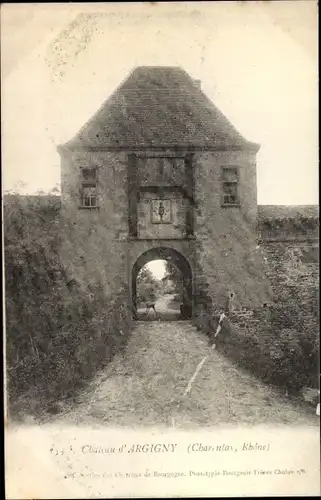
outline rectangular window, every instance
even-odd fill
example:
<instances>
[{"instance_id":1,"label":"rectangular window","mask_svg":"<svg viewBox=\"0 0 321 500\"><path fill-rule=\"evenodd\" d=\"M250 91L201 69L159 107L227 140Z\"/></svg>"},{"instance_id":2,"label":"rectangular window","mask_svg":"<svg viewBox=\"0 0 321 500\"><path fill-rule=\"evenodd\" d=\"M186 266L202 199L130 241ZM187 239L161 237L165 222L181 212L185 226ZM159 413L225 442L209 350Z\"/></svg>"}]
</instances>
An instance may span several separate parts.
<instances>
[{"instance_id":1,"label":"rectangular window","mask_svg":"<svg viewBox=\"0 0 321 500\"><path fill-rule=\"evenodd\" d=\"M82 205L85 207L96 207L97 205L97 190L96 185L91 185L93 186L83 186L82 193Z\"/></svg>"},{"instance_id":2,"label":"rectangular window","mask_svg":"<svg viewBox=\"0 0 321 500\"><path fill-rule=\"evenodd\" d=\"M98 183L97 168L83 168L81 171L81 206L85 208L93 208L98 207Z\"/></svg>"},{"instance_id":3,"label":"rectangular window","mask_svg":"<svg viewBox=\"0 0 321 500\"><path fill-rule=\"evenodd\" d=\"M237 167L222 167L222 205L226 206L233 205L239 205L240 202L239 197L239 175Z\"/></svg>"},{"instance_id":4,"label":"rectangular window","mask_svg":"<svg viewBox=\"0 0 321 500\"><path fill-rule=\"evenodd\" d=\"M82 176L83 182L89 181L90 182L96 181L97 179L97 169L95 168L86 168L82 169Z\"/></svg>"}]
</instances>

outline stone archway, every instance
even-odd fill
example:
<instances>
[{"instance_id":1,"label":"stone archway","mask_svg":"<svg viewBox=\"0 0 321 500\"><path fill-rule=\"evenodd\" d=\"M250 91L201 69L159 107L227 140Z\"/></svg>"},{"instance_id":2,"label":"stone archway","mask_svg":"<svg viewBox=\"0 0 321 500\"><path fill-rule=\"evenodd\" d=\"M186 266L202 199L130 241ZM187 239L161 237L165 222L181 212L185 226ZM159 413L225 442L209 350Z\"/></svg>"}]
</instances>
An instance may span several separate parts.
<instances>
[{"instance_id":1,"label":"stone archway","mask_svg":"<svg viewBox=\"0 0 321 500\"><path fill-rule=\"evenodd\" d=\"M142 267L153 260L164 260L172 264L180 271L182 278L183 291L182 312L182 319L188 319L192 318L193 307L192 276L192 270L190 265L186 258L180 252L168 247L156 247L148 250L141 254L136 261L132 269L132 301L134 310L137 310L137 303L136 299L137 293L137 276Z\"/></svg>"}]
</instances>

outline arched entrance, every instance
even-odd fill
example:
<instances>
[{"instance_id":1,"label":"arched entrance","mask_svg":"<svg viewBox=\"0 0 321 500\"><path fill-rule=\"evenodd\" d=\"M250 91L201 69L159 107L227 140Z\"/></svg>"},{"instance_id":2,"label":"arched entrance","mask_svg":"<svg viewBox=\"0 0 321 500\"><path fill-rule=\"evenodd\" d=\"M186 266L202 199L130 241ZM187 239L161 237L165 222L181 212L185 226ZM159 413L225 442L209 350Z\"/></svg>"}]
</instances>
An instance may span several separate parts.
<instances>
[{"instance_id":1,"label":"arched entrance","mask_svg":"<svg viewBox=\"0 0 321 500\"><path fill-rule=\"evenodd\" d=\"M182 287L183 291L182 296L182 302L180 306L181 314L180 319L190 319L192 316L192 272L190 264L182 254L172 248L164 247L156 247L149 250L140 255L140 256L135 263L132 270L132 294L133 312L134 318L137 318L137 276L141 269L148 263L155 260L165 260L180 271L182 279Z\"/></svg>"}]
</instances>

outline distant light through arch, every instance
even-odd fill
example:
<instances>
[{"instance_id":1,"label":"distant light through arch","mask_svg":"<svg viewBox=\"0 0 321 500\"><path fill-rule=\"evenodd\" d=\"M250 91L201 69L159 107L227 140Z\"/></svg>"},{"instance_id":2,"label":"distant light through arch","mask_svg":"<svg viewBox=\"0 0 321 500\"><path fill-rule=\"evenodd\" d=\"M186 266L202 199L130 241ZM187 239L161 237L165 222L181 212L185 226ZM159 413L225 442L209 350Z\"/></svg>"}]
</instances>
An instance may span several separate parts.
<instances>
[{"instance_id":1,"label":"distant light through arch","mask_svg":"<svg viewBox=\"0 0 321 500\"><path fill-rule=\"evenodd\" d=\"M152 272L156 279L161 279L165 276L166 272L166 266L165 268L166 262L165 260L155 260L150 262L145 266Z\"/></svg>"}]
</instances>

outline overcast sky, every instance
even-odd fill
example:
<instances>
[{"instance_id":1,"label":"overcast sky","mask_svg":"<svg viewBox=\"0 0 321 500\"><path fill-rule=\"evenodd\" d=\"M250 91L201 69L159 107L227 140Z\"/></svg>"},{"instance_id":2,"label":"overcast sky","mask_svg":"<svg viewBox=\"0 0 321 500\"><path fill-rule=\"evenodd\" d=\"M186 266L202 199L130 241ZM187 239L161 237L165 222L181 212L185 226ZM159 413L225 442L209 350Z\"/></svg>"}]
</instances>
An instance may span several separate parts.
<instances>
[{"instance_id":1,"label":"overcast sky","mask_svg":"<svg viewBox=\"0 0 321 500\"><path fill-rule=\"evenodd\" d=\"M262 144L257 158L258 174L258 202L262 204L313 204L318 202L317 74L317 14L315 1L293 2L243 2L147 4L86 4L8 5L2 6L2 112L4 186L6 190L15 189L20 181L20 192L33 193L40 189L48 191L60 182L60 161L55 146L70 139L136 65L180 65L193 77L201 80L203 90L247 139Z\"/></svg>"}]
</instances>

